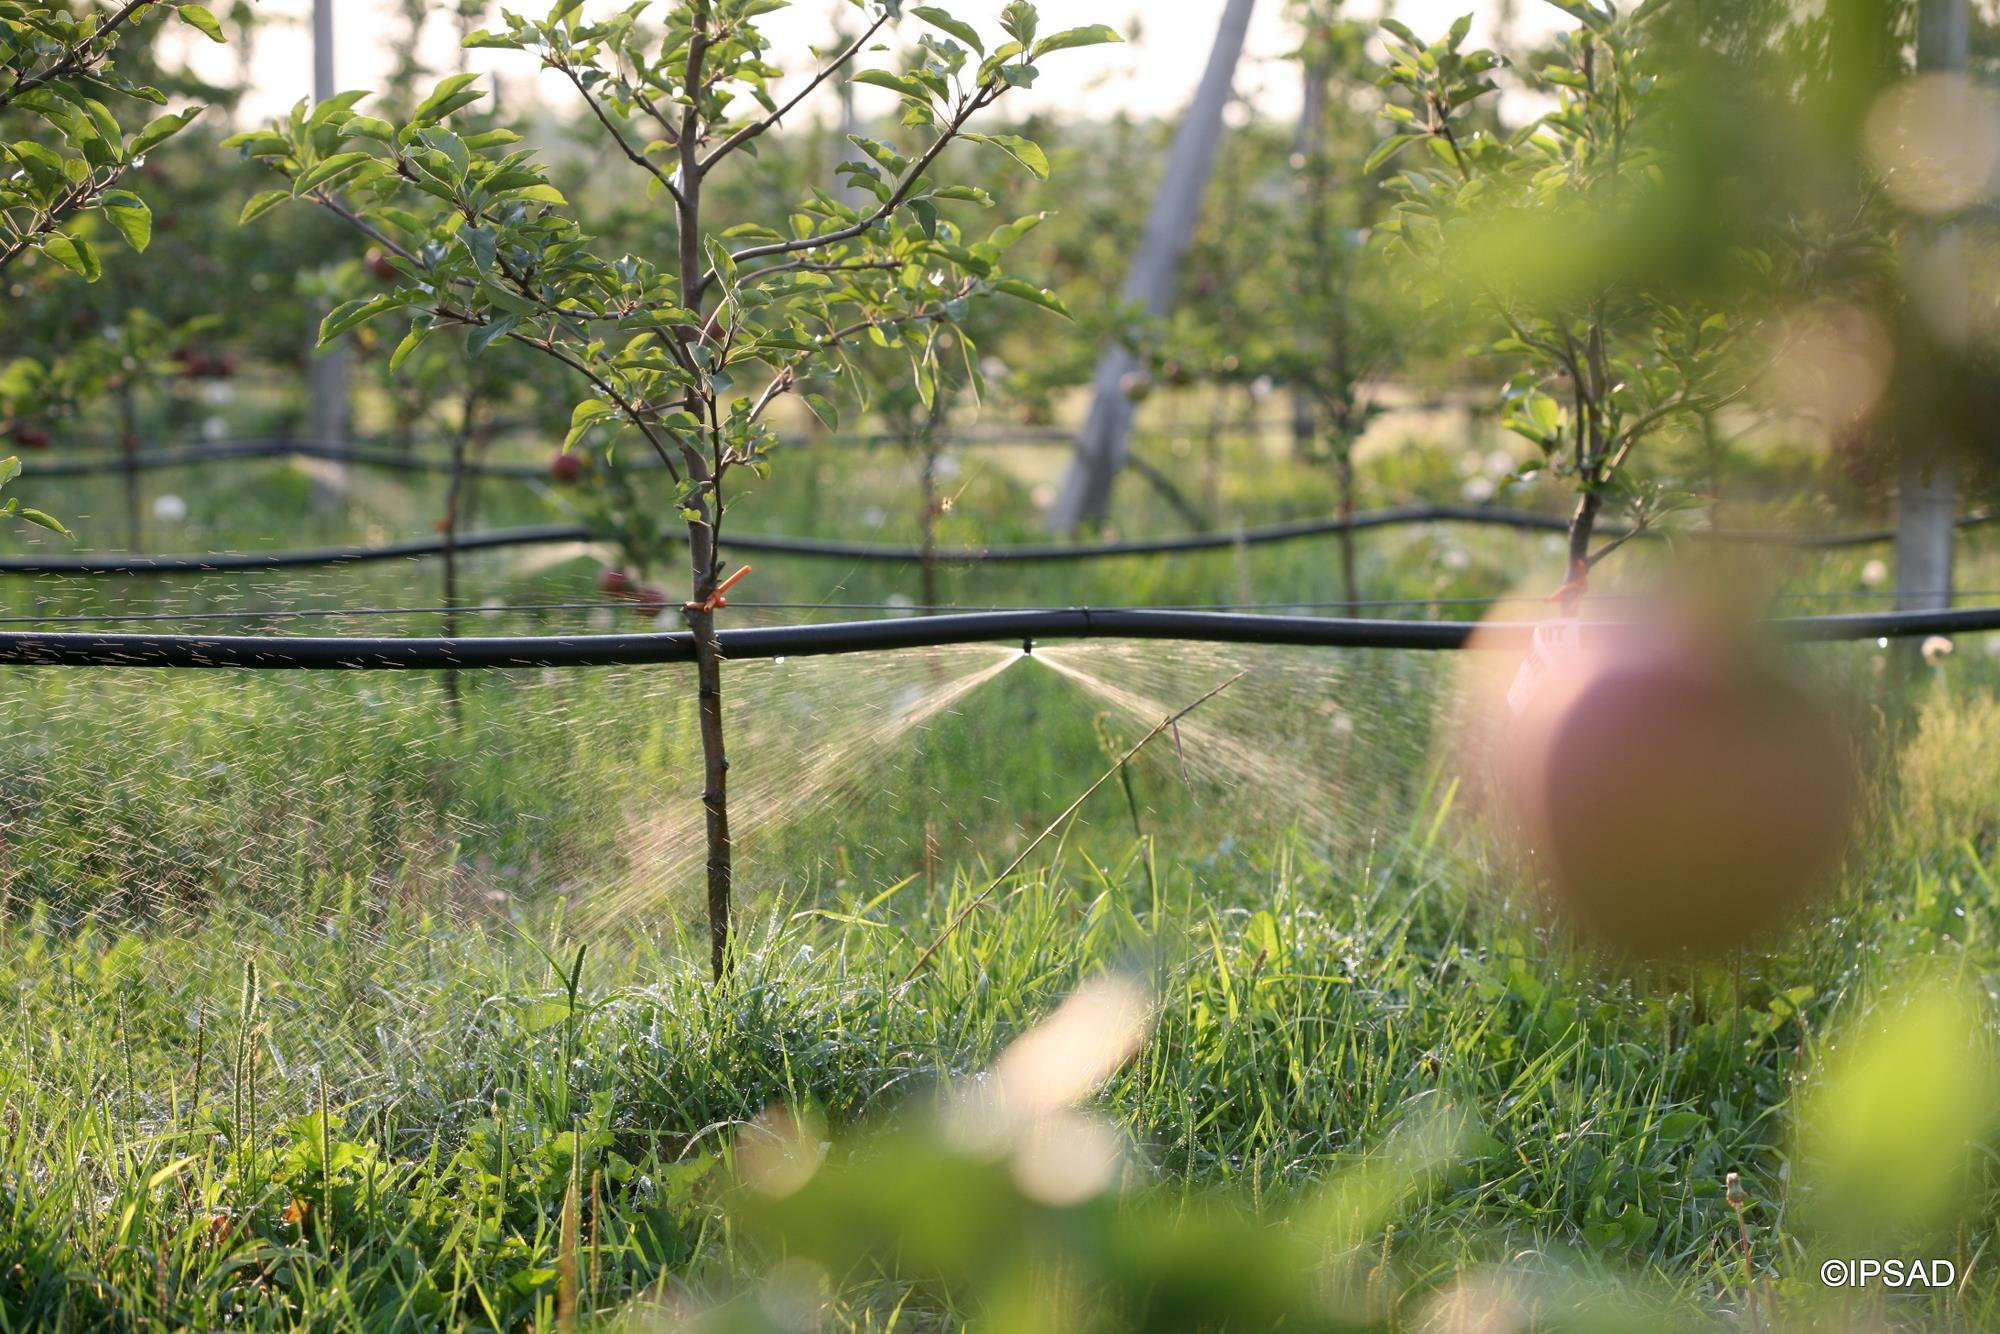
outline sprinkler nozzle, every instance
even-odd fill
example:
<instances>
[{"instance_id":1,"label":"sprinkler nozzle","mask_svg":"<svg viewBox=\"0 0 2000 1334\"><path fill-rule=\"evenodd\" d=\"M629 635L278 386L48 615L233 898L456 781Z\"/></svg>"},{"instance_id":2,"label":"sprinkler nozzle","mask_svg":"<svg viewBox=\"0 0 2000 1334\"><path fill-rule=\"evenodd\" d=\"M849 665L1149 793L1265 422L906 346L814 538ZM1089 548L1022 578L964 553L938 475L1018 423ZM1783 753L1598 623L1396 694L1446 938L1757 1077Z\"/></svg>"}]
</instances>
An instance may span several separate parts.
<instances>
[{"instance_id":1,"label":"sprinkler nozzle","mask_svg":"<svg viewBox=\"0 0 2000 1334\"><path fill-rule=\"evenodd\" d=\"M1022 640L1022 652L1024 656L1032 656L1034 652L1034 641L1030 638Z\"/></svg>"}]
</instances>

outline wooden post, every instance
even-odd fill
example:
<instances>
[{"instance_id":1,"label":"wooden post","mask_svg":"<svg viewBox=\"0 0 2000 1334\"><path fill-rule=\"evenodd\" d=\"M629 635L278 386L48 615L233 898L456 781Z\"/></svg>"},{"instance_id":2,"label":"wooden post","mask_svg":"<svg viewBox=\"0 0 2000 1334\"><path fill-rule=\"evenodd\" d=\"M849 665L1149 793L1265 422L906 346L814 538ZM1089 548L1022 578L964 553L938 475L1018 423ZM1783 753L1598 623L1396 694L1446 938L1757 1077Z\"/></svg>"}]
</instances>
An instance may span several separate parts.
<instances>
[{"instance_id":1,"label":"wooden post","mask_svg":"<svg viewBox=\"0 0 2000 1334\"><path fill-rule=\"evenodd\" d=\"M1958 502L1955 461L1948 456L1932 457L1905 449L1900 460L1895 555L1895 604L1898 610L1942 609L1952 604L1955 522ZM1967 68L1970 14L1967 0L1921 0L1919 11L1917 61L1920 71L1962 72ZM1914 244L1936 250L1953 250L1960 241L1953 228L1920 237Z\"/></svg>"},{"instance_id":2,"label":"wooden post","mask_svg":"<svg viewBox=\"0 0 2000 1334\"><path fill-rule=\"evenodd\" d=\"M1255 0L1228 0L1201 82L1179 126L1141 245L1123 288L1123 303L1142 307L1149 316L1161 317L1171 310L1180 263L1192 239L1223 128L1223 118ZM1126 391L1128 377L1139 368L1136 356L1122 341L1112 341L1102 350L1094 377L1093 402L1064 483L1051 512L1050 526L1057 532L1069 532L1083 522L1100 520L1107 511L1112 485L1127 460L1134 405Z\"/></svg>"},{"instance_id":3,"label":"wooden post","mask_svg":"<svg viewBox=\"0 0 2000 1334\"><path fill-rule=\"evenodd\" d=\"M314 311L308 337L309 434L314 444L346 446L351 434L349 388L351 356L346 342L338 342L322 350L315 349L318 325L326 311ZM313 0L314 100L323 102L336 94L334 60L334 0ZM316 505L325 509L343 500L347 487L347 470L344 462L326 462L325 471L317 475L311 492Z\"/></svg>"}]
</instances>

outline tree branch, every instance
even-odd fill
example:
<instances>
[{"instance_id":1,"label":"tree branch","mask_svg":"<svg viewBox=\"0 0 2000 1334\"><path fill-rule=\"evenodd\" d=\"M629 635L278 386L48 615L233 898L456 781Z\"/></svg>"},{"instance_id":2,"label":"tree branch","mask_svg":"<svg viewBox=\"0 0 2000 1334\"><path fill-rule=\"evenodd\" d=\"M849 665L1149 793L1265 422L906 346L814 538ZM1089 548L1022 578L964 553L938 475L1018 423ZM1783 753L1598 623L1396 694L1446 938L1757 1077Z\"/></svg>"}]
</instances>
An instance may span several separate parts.
<instances>
[{"instance_id":1,"label":"tree branch","mask_svg":"<svg viewBox=\"0 0 2000 1334\"><path fill-rule=\"evenodd\" d=\"M950 142L959 137L964 125L975 113L991 103L1005 85L990 80L964 102L947 127L907 169L888 198L872 213L859 222L824 234L748 247L731 255L732 262L740 263L765 256L817 249L862 235L891 214L903 202L924 172ZM696 297L715 276L711 269L703 276Z\"/></svg>"},{"instance_id":2,"label":"tree branch","mask_svg":"<svg viewBox=\"0 0 2000 1334\"><path fill-rule=\"evenodd\" d=\"M564 73L604 128L627 158L653 176L678 203L681 199L681 193L670 177L663 172L639 150L635 149L611 119L600 103L585 86L572 67L565 63L554 66Z\"/></svg>"},{"instance_id":3,"label":"tree branch","mask_svg":"<svg viewBox=\"0 0 2000 1334\"><path fill-rule=\"evenodd\" d=\"M0 92L0 110L4 110L21 95L65 76L80 73L103 58L110 48L108 42L101 51L92 49L103 39L112 35L139 11L154 4L157 0L129 0L112 17L88 36L69 48L49 66L38 73L19 78L5 90Z\"/></svg>"},{"instance_id":4,"label":"tree branch","mask_svg":"<svg viewBox=\"0 0 2000 1334\"><path fill-rule=\"evenodd\" d=\"M842 52L813 76L803 88L776 110L734 132L698 163L698 170L705 174L724 157L774 127L830 76L844 66L887 22L889 15L885 12Z\"/></svg>"}]
</instances>

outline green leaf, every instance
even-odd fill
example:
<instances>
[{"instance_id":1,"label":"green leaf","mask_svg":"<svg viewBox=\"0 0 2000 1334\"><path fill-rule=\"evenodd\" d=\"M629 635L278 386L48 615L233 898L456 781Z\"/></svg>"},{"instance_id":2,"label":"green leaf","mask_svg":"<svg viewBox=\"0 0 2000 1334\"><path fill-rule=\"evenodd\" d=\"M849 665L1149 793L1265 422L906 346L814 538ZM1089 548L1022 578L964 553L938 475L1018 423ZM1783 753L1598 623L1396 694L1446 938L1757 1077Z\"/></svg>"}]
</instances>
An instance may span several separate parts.
<instances>
[{"instance_id":1,"label":"green leaf","mask_svg":"<svg viewBox=\"0 0 2000 1334\"><path fill-rule=\"evenodd\" d=\"M1066 307L1054 293L1017 278L1001 278L994 284L995 290L1049 310L1067 319L1073 318Z\"/></svg>"},{"instance_id":2,"label":"green leaf","mask_svg":"<svg viewBox=\"0 0 2000 1334\"><path fill-rule=\"evenodd\" d=\"M177 133L196 118L206 108L198 106L182 112L163 115L149 122L126 146L127 158L136 158Z\"/></svg>"},{"instance_id":3,"label":"green leaf","mask_svg":"<svg viewBox=\"0 0 2000 1334\"><path fill-rule=\"evenodd\" d=\"M1407 133L1394 135L1383 141L1369 156L1363 164L1363 175L1371 175L1410 144L1428 136L1423 134Z\"/></svg>"},{"instance_id":4,"label":"green leaf","mask_svg":"<svg viewBox=\"0 0 2000 1334\"><path fill-rule=\"evenodd\" d=\"M882 69L869 69L856 72L849 82L881 87L919 101L928 101L928 91L916 81Z\"/></svg>"},{"instance_id":5,"label":"green leaf","mask_svg":"<svg viewBox=\"0 0 2000 1334\"><path fill-rule=\"evenodd\" d=\"M343 134L369 138L388 144L396 142L396 129L389 121L375 117L357 114L347 119L341 127Z\"/></svg>"},{"instance_id":6,"label":"green leaf","mask_svg":"<svg viewBox=\"0 0 2000 1334\"><path fill-rule=\"evenodd\" d=\"M992 207L995 201L988 192L978 187L963 185L950 185L935 191L932 197L938 199L976 203L983 207Z\"/></svg>"},{"instance_id":7,"label":"green leaf","mask_svg":"<svg viewBox=\"0 0 2000 1334\"><path fill-rule=\"evenodd\" d=\"M67 537L75 537L74 533L55 517L39 509L25 506L14 507L14 502L10 502L10 511L22 519Z\"/></svg>"},{"instance_id":8,"label":"green leaf","mask_svg":"<svg viewBox=\"0 0 2000 1334\"><path fill-rule=\"evenodd\" d=\"M293 195L302 195L315 188L332 182L353 172L372 160L372 155L364 151L353 150L332 155L324 159L303 173L294 181Z\"/></svg>"},{"instance_id":9,"label":"green leaf","mask_svg":"<svg viewBox=\"0 0 2000 1334\"><path fill-rule=\"evenodd\" d=\"M323 346L338 335L367 321L384 312L402 304L393 294L382 294L372 297L353 300L343 303L330 312L321 323L318 335L318 344Z\"/></svg>"},{"instance_id":10,"label":"green leaf","mask_svg":"<svg viewBox=\"0 0 2000 1334\"><path fill-rule=\"evenodd\" d=\"M545 203L557 206L567 206L568 201L556 187L545 183L541 183L510 192L510 197L524 201Z\"/></svg>"},{"instance_id":11,"label":"green leaf","mask_svg":"<svg viewBox=\"0 0 2000 1334\"><path fill-rule=\"evenodd\" d=\"M829 430L838 429L839 419L838 410L834 403L823 395L808 393L802 396L805 404L817 419Z\"/></svg>"},{"instance_id":12,"label":"green leaf","mask_svg":"<svg viewBox=\"0 0 2000 1334\"><path fill-rule=\"evenodd\" d=\"M564 452L575 446L593 426L614 415L616 410L609 404L597 399L587 399L577 404L573 410L569 429L562 446Z\"/></svg>"},{"instance_id":13,"label":"green leaf","mask_svg":"<svg viewBox=\"0 0 2000 1334\"><path fill-rule=\"evenodd\" d=\"M290 151L290 146L281 134L268 130L256 130L237 134L224 139L220 146L226 149L239 149L247 156L287 156Z\"/></svg>"},{"instance_id":14,"label":"green leaf","mask_svg":"<svg viewBox=\"0 0 2000 1334\"><path fill-rule=\"evenodd\" d=\"M519 314L506 314L488 321L472 330L467 339L468 350L473 357L482 354L494 341L507 335L523 321Z\"/></svg>"},{"instance_id":15,"label":"green leaf","mask_svg":"<svg viewBox=\"0 0 2000 1334\"><path fill-rule=\"evenodd\" d=\"M1049 171L1046 155L1040 147L1032 141L1019 136L1000 134L996 135L968 134L963 137L971 141L994 146L1014 159L1040 179L1047 179Z\"/></svg>"},{"instance_id":16,"label":"green leaf","mask_svg":"<svg viewBox=\"0 0 2000 1334\"><path fill-rule=\"evenodd\" d=\"M497 128L487 131L461 136L462 141L467 148L476 152L483 152L493 148L507 146L521 141L522 135L507 128Z\"/></svg>"},{"instance_id":17,"label":"green leaf","mask_svg":"<svg viewBox=\"0 0 2000 1334\"><path fill-rule=\"evenodd\" d=\"M976 30L969 24L934 6L918 6L909 11L916 17L927 23L944 31L966 44L983 57L985 50Z\"/></svg>"},{"instance_id":18,"label":"green leaf","mask_svg":"<svg viewBox=\"0 0 2000 1334\"><path fill-rule=\"evenodd\" d=\"M1011 0L1002 13L1001 22L1004 29L1024 47L1033 42L1038 26L1038 15L1034 5L1024 0Z\"/></svg>"},{"instance_id":19,"label":"green leaf","mask_svg":"<svg viewBox=\"0 0 2000 1334\"><path fill-rule=\"evenodd\" d=\"M430 96L416 108L409 121L414 125L430 124L443 119L454 111L478 99L484 93L467 89L479 76L474 73L460 73L449 77L439 83Z\"/></svg>"},{"instance_id":20,"label":"green leaf","mask_svg":"<svg viewBox=\"0 0 2000 1334\"><path fill-rule=\"evenodd\" d=\"M1390 18L1382 18L1381 27L1414 51L1422 52L1426 46L1407 25Z\"/></svg>"},{"instance_id":21,"label":"green leaf","mask_svg":"<svg viewBox=\"0 0 2000 1334\"><path fill-rule=\"evenodd\" d=\"M140 197L130 191L114 190L103 195L102 207L106 216L135 252L144 252L150 242L152 230L152 217L149 207Z\"/></svg>"},{"instance_id":22,"label":"green leaf","mask_svg":"<svg viewBox=\"0 0 2000 1334\"><path fill-rule=\"evenodd\" d=\"M1661 1120L1656 1128L1656 1136L1660 1142L1668 1144L1677 1143L1686 1139L1706 1124L1706 1117L1701 1113L1689 1110L1670 1113Z\"/></svg>"},{"instance_id":23,"label":"green leaf","mask_svg":"<svg viewBox=\"0 0 2000 1334\"><path fill-rule=\"evenodd\" d=\"M997 228L990 234L986 244L1000 251L1010 248L1029 232L1045 221L1048 215L1043 211L1019 217Z\"/></svg>"},{"instance_id":24,"label":"green leaf","mask_svg":"<svg viewBox=\"0 0 2000 1334\"><path fill-rule=\"evenodd\" d=\"M497 235L492 229L467 226L459 229L459 234L476 266L483 273L492 268L497 252Z\"/></svg>"},{"instance_id":25,"label":"green leaf","mask_svg":"<svg viewBox=\"0 0 2000 1334\"><path fill-rule=\"evenodd\" d=\"M176 12L180 19L218 44L226 43L226 37L219 22L210 11L200 5L184 4L177 7Z\"/></svg>"},{"instance_id":26,"label":"green leaf","mask_svg":"<svg viewBox=\"0 0 2000 1334\"><path fill-rule=\"evenodd\" d=\"M405 359L419 347L434 331L434 326L426 322L418 322L413 324L408 334L401 340L391 356L388 366L391 371L398 369Z\"/></svg>"},{"instance_id":27,"label":"green leaf","mask_svg":"<svg viewBox=\"0 0 2000 1334\"><path fill-rule=\"evenodd\" d=\"M58 232L50 235L42 243L40 248L44 253L89 282L96 282L102 273L101 264L91 247L81 239Z\"/></svg>"},{"instance_id":28,"label":"green leaf","mask_svg":"<svg viewBox=\"0 0 2000 1334\"><path fill-rule=\"evenodd\" d=\"M1030 59L1037 59L1050 52L1109 43L1113 44L1122 43L1125 39L1116 31L1104 24L1092 24L1056 33L1036 43L1032 49Z\"/></svg>"},{"instance_id":29,"label":"green leaf","mask_svg":"<svg viewBox=\"0 0 2000 1334\"><path fill-rule=\"evenodd\" d=\"M280 204L293 198L288 190L268 190L258 193L246 202L239 216L239 225L245 225Z\"/></svg>"}]
</instances>

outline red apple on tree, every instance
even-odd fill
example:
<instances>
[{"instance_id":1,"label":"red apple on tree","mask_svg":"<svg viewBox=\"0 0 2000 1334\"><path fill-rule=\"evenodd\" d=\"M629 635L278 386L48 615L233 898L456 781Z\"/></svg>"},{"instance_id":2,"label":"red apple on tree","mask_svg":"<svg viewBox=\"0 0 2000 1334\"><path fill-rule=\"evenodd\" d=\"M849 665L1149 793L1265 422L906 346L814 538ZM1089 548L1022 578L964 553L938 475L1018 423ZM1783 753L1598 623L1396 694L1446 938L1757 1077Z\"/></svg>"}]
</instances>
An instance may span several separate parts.
<instances>
[{"instance_id":1,"label":"red apple on tree","mask_svg":"<svg viewBox=\"0 0 2000 1334\"><path fill-rule=\"evenodd\" d=\"M553 456L549 465L550 476L556 482L566 484L575 482L581 477L585 469L584 461L578 454L565 450Z\"/></svg>"},{"instance_id":2,"label":"red apple on tree","mask_svg":"<svg viewBox=\"0 0 2000 1334\"><path fill-rule=\"evenodd\" d=\"M622 596L633 591L633 582L625 572L615 567L605 566L600 569L597 579L597 587L606 594L614 596Z\"/></svg>"}]
</instances>

